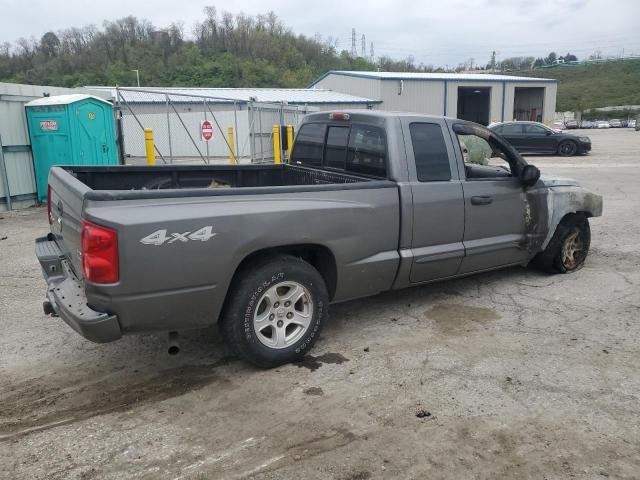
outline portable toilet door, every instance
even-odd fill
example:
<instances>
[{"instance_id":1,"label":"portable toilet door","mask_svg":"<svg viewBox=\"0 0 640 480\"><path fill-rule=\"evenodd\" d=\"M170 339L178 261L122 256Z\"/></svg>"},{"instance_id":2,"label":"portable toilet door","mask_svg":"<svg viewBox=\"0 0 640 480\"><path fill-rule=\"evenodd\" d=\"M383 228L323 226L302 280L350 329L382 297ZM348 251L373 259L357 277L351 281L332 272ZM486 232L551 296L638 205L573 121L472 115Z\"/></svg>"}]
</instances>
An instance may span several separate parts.
<instances>
[{"instance_id":1,"label":"portable toilet door","mask_svg":"<svg viewBox=\"0 0 640 480\"><path fill-rule=\"evenodd\" d=\"M112 165L117 164L116 140L115 135L113 110L110 104L98 99L92 98L76 104L69 114L76 117L77 136L78 162L85 165Z\"/></svg>"},{"instance_id":2,"label":"portable toilet door","mask_svg":"<svg viewBox=\"0 0 640 480\"><path fill-rule=\"evenodd\" d=\"M40 98L25 104L31 142L38 198L42 202L46 198L49 169L56 165L117 165L117 151L112 104L97 97L81 94L72 94Z\"/></svg>"},{"instance_id":3,"label":"portable toilet door","mask_svg":"<svg viewBox=\"0 0 640 480\"><path fill-rule=\"evenodd\" d=\"M27 110L27 114L32 152L37 194L38 200L43 202L46 198L49 168L55 165L63 165L71 163L70 155L71 143L67 118L67 113L64 106L60 105L35 107Z\"/></svg>"}]
</instances>

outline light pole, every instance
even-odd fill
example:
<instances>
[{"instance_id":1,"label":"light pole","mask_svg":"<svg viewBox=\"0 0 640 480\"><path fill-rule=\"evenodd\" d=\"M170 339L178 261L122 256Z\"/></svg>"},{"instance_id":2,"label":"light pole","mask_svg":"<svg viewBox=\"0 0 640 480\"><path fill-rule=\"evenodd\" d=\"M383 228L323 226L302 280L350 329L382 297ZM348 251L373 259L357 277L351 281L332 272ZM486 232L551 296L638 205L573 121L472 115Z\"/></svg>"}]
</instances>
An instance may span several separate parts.
<instances>
[{"instance_id":1,"label":"light pole","mask_svg":"<svg viewBox=\"0 0 640 480\"><path fill-rule=\"evenodd\" d=\"M140 87L140 80L139 71L138 69L134 69L130 71L137 73L136 74L137 82L137 86Z\"/></svg>"}]
</instances>

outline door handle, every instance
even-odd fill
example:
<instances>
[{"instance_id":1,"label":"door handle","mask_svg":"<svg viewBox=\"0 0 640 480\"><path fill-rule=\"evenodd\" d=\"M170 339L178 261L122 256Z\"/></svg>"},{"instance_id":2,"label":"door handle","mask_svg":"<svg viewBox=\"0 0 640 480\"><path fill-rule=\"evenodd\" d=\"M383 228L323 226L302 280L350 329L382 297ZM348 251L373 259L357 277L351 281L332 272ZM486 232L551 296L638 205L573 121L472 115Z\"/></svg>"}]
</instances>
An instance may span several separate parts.
<instances>
[{"instance_id":1,"label":"door handle","mask_svg":"<svg viewBox=\"0 0 640 480\"><path fill-rule=\"evenodd\" d=\"M494 199L490 196L472 196L471 199L471 204L474 205L488 205L492 203Z\"/></svg>"}]
</instances>

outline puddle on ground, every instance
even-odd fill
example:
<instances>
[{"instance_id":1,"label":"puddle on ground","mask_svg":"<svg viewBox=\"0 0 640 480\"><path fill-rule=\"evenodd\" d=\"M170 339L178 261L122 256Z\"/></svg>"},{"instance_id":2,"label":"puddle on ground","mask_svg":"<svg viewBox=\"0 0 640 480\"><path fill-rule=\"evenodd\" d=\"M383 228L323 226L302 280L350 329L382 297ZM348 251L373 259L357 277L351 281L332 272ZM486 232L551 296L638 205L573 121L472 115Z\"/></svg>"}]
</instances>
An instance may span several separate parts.
<instances>
[{"instance_id":1,"label":"puddle on ground","mask_svg":"<svg viewBox=\"0 0 640 480\"><path fill-rule=\"evenodd\" d=\"M299 368L303 367L308 369L312 371L316 370L324 364L341 364L350 360L339 353L326 353L316 357L312 355L307 355L298 362L296 362Z\"/></svg>"},{"instance_id":2,"label":"puddle on ground","mask_svg":"<svg viewBox=\"0 0 640 480\"><path fill-rule=\"evenodd\" d=\"M499 318L498 314L493 309L482 307L473 307L460 304L449 304L441 303L433 306L423 314L428 318L434 321L434 327L439 331L445 334L463 334L483 327Z\"/></svg>"}]
</instances>

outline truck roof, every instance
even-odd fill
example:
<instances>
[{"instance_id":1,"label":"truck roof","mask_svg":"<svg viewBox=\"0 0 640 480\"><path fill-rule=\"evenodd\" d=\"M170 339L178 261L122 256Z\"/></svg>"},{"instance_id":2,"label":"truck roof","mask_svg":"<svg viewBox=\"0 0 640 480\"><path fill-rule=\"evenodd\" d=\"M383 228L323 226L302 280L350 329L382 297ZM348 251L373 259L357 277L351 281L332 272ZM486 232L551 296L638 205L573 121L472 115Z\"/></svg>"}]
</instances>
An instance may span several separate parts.
<instances>
[{"instance_id":1,"label":"truck roof","mask_svg":"<svg viewBox=\"0 0 640 480\"><path fill-rule=\"evenodd\" d=\"M327 110L308 114L305 118L308 119L320 119L324 120L328 119L328 115L332 113L347 113L350 115L355 116L361 119L363 117L369 117L373 119L407 117L420 117L426 120L440 120L444 118L455 120L455 118L442 116L443 115L430 115L418 113L395 111L374 110L364 109L341 109L339 110Z\"/></svg>"}]
</instances>

